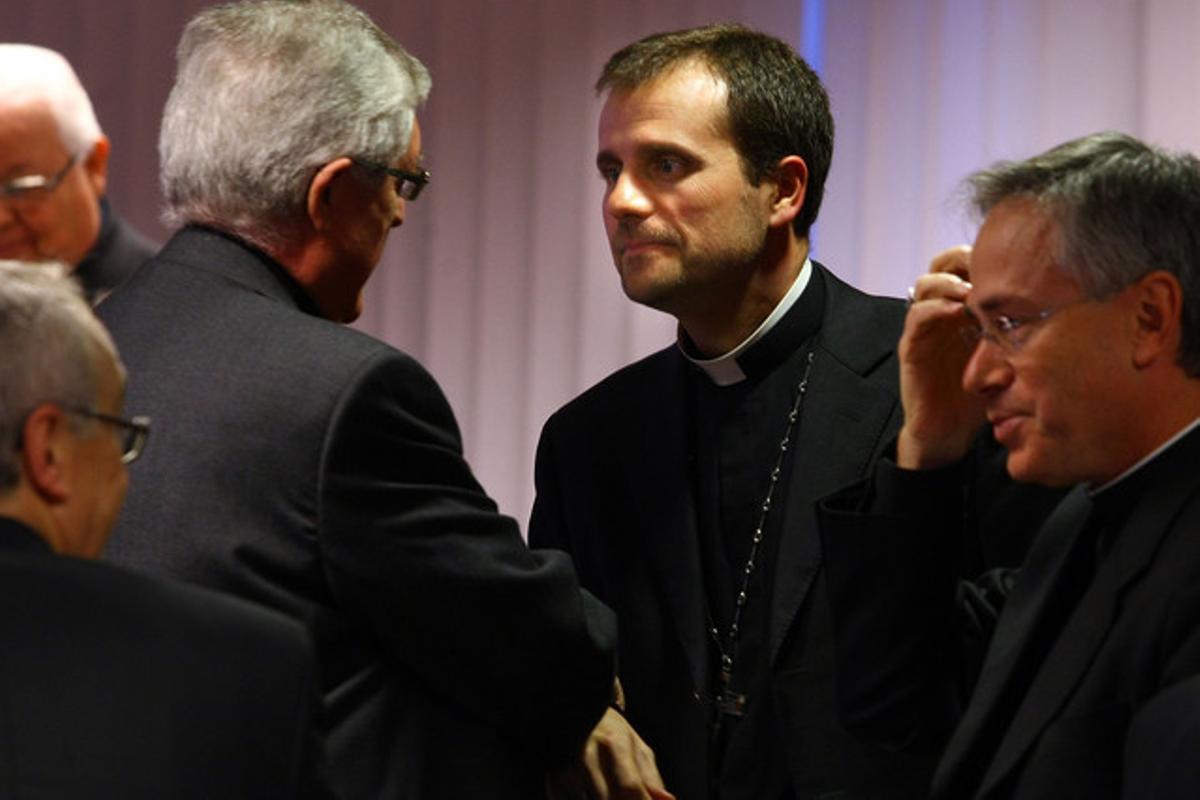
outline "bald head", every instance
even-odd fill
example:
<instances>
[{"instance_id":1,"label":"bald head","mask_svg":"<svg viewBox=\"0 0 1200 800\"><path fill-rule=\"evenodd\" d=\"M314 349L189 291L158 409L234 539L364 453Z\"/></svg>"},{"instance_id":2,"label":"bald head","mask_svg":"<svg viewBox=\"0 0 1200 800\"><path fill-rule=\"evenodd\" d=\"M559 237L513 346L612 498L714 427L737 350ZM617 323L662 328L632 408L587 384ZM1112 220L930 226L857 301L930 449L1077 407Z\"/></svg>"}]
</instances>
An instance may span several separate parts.
<instances>
[{"instance_id":1,"label":"bald head","mask_svg":"<svg viewBox=\"0 0 1200 800\"><path fill-rule=\"evenodd\" d=\"M40 103L47 109L55 123L62 143L68 152L78 155L84 154L101 138L102 133L89 98L71 66L63 56L53 50L29 44L0 43L0 115L11 108Z\"/></svg>"},{"instance_id":2,"label":"bald head","mask_svg":"<svg viewBox=\"0 0 1200 800\"><path fill-rule=\"evenodd\" d=\"M0 253L0 258L34 261L59 261L74 269L97 243L101 226L100 198L105 193L109 144L99 128L90 100L72 69L61 55L45 48L21 44L0 44Z\"/></svg>"}]
</instances>

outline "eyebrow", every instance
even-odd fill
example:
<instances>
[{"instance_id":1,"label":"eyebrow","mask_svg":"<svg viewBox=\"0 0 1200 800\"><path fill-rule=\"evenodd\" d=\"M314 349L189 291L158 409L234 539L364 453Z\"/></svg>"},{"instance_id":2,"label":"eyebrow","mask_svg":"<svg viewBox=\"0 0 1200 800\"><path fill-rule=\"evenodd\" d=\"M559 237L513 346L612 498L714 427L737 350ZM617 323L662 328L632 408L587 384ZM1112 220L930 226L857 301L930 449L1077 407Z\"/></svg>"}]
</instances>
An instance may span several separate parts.
<instances>
[{"instance_id":1,"label":"eyebrow","mask_svg":"<svg viewBox=\"0 0 1200 800\"><path fill-rule=\"evenodd\" d=\"M993 314L1005 311L1006 307L1017 306L1034 302L1031 298L1009 294L1003 294L986 298L978 306L978 314ZM971 311L973 316L977 312Z\"/></svg>"},{"instance_id":2,"label":"eyebrow","mask_svg":"<svg viewBox=\"0 0 1200 800\"><path fill-rule=\"evenodd\" d=\"M38 174L53 174L53 172L47 173L41 173L37 172L30 162L21 161L15 164L0 174L0 180L6 182L20 178Z\"/></svg>"}]
</instances>

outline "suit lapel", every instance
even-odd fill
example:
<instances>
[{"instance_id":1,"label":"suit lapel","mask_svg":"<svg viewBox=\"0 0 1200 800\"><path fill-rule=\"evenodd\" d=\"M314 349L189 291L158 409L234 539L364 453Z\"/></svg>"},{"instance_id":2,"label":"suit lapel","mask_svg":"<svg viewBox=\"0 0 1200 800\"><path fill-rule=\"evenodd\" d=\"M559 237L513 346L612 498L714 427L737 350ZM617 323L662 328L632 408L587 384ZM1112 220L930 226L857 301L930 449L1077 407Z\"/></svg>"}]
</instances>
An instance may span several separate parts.
<instances>
[{"instance_id":1,"label":"suit lapel","mask_svg":"<svg viewBox=\"0 0 1200 800\"><path fill-rule=\"evenodd\" d=\"M1069 621L1047 656L1046 664L1053 664L1053 669L1040 669L1021 704L981 786L982 795L1014 769L1048 724L1056 718L1083 676L1113 623L1121 593L1133 581L1147 569L1172 523L1186 501L1196 492L1200 477L1185 467L1191 463L1200 437L1193 434L1167 455L1163 460L1177 463L1175 469L1165 462L1155 475L1163 478L1152 482L1115 538L1113 546Z\"/></svg>"},{"instance_id":2,"label":"suit lapel","mask_svg":"<svg viewBox=\"0 0 1200 800\"><path fill-rule=\"evenodd\" d=\"M679 642L687 658L694 686L707 686L707 645L704 636L704 601L694 497L690 469L690 441L687 388L684 360L676 351L663 352L664 367L653 373L658 380L647 387L646 413L639 417L643 428L639 446L631 455L631 468L626 473L638 527L660 587L663 601L673 621Z\"/></svg>"},{"instance_id":3,"label":"suit lapel","mask_svg":"<svg viewBox=\"0 0 1200 800\"><path fill-rule=\"evenodd\" d=\"M1064 499L1047 520L1007 601L991 640L980 675L965 713L947 746L934 779L934 796L943 796L945 788L954 783L952 779L956 772L971 763L972 758L988 757L988 754L973 754L972 750L996 711L1004 688L1011 678L1020 655L1029 645L1030 635L1051 594L1051 590L1091 509L1091 503L1084 488L1078 487Z\"/></svg>"},{"instance_id":4,"label":"suit lapel","mask_svg":"<svg viewBox=\"0 0 1200 800\"><path fill-rule=\"evenodd\" d=\"M773 661L811 587L821 563L820 543L816 531L816 500L861 477L889 433L888 423L896 411L896 393L881 385L866 381L832 356L823 346L814 350L813 370L795 436L796 447L780 533L781 537L774 586L770 628L770 656Z\"/></svg>"},{"instance_id":5,"label":"suit lapel","mask_svg":"<svg viewBox=\"0 0 1200 800\"><path fill-rule=\"evenodd\" d=\"M825 301L808 392L795 435L796 447L788 488L774 579L769 637L770 657L773 662L820 569L821 557L815 510L816 500L863 476L872 460L899 426L899 407L893 352L903 321L903 307L897 302L871 298L846 285L822 265L813 263L825 290Z\"/></svg>"}]
</instances>

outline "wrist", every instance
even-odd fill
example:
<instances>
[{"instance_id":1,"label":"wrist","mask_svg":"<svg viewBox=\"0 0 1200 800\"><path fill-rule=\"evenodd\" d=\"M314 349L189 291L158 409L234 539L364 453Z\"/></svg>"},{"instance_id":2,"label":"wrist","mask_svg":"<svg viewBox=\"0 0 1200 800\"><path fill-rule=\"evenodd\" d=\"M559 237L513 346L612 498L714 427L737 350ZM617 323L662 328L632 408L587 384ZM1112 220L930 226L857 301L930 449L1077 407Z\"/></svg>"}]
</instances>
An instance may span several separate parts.
<instances>
[{"instance_id":1,"label":"wrist","mask_svg":"<svg viewBox=\"0 0 1200 800\"><path fill-rule=\"evenodd\" d=\"M901 430L897 438L895 463L899 468L915 471L939 469L960 461L965 455L969 446L959 446L953 442L949 442L944 439L934 442L923 440L915 435L906 424Z\"/></svg>"}]
</instances>

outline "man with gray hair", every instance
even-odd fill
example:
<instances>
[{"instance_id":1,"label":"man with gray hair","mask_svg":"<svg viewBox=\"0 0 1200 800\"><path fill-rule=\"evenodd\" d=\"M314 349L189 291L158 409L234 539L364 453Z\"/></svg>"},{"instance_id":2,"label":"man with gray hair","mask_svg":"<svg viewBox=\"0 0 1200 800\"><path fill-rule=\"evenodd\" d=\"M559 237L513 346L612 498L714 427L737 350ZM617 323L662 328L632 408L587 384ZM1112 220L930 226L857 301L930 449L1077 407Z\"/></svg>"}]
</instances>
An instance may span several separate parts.
<instances>
[{"instance_id":1,"label":"man with gray hair","mask_svg":"<svg viewBox=\"0 0 1200 800\"><path fill-rule=\"evenodd\" d=\"M300 624L233 598L87 561L99 554L127 490L126 465L139 457L148 434L148 420L121 416L124 373L110 338L59 265L0 262L0 638L4 649L0 685L0 783L4 797L38 798L325 797L318 771L319 739L316 733L317 680L308 640Z\"/></svg>"},{"instance_id":2,"label":"man with gray hair","mask_svg":"<svg viewBox=\"0 0 1200 800\"><path fill-rule=\"evenodd\" d=\"M1123 134L1102 133L1073 140L1025 161L1001 164L970 178L975 209L984 218L973 248L946 253L917 283L899 349L905 419L893 459L882 459L869 479L823 501L821 519L838 646L842 714L860 734L897 749L946 744L930 790L933 798L1117 797L1122 783L1122 751L1132 715L1170 687L1200 670L1200 473L1200 297L1200 159L1164 152ZM977 430L985 420L1007 452L1007 470L1016 480L1072 489L1041 527L1022 568L956 585L950 563L960 533L962 461Z\"/></svg>"},{"instance_id":3,"label":"man with gray hair","mask_svg":"<svg viewBox=\"0 0 1200 800\"><path fill-rule=\"evenodd\" d=\"M322 667L333 787L349 798L405 797L530 798L542 792L544 772L575 755L612 696L614 628L611 612L581 590L565 555L529 552L512 520L499 514L464 462L457 424L439 387L419 363L383 343L338 324L359 316L363 288L391 232L428 182L415 110L431 87L427 70L359 11L339 0L303 3L269 0L211 7L189 22L178 48L178 73L165 110L160 142L163 194L182 230L100 310L131 365L130 401L171 421L136 472L137 484L106 553L113 560L239 594L310 622Z\"/></svg>"},{"instance_id":4,"label":"man with gray hair","mask_svg":"<svg viewBox=\"0 0 1200 800\"><path fill-rule=\"evenodd\" d=\"M99 126L89 98L67 60L52 50L28 44L0 44L0 258L30 260L55 260L68 264L93 303L99 300L153 254L155 247L120 219L105 198L110 144Z\"/></svg>"}]
</instances>

